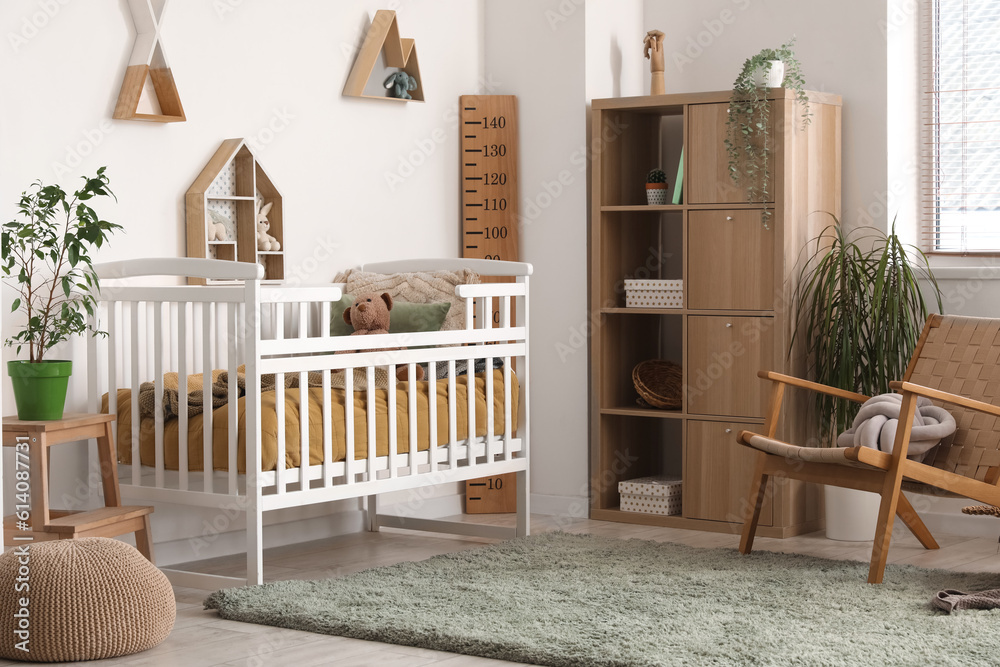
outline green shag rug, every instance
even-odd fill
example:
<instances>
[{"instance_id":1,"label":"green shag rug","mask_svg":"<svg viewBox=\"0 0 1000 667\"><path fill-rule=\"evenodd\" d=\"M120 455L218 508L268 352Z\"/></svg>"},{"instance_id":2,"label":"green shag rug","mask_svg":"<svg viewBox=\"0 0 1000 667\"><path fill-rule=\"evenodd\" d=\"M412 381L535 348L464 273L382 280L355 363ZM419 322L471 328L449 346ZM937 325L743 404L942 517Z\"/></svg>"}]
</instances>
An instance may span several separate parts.
<instances>
[{"instance_id":1,"label":"green shag rug","mask_svg":"<svg viewBox=\"0 0 1000 667\"><path fill-rule=\"evenodd\" d=\"M676 544L559 533L547 533L471 550L320 581L284 581L214 592L204 604L227 619L541 665L567 666L754 665L1000 665L1000 611L935 612L929 600L946 587L967 592L1000 587L1000 575L963 573L889 565L882 586L866 584L868 564L762 551L745 558L734 549L699 549Z\"/></svg>"}]
</instances>

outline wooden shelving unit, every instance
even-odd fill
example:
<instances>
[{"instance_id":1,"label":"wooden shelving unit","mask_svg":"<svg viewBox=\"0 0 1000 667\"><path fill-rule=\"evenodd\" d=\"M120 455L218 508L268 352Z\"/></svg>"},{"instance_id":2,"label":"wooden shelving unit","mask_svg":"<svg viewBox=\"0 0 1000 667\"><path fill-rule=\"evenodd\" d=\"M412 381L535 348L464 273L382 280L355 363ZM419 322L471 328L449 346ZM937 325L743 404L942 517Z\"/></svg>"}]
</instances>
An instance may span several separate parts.
<instances>
[{"instance_id":1,"label":"wooden shelving unit","mask_svg":"<svg viewBox=\"0 0 1000 667\"><path fill-rule=\"evenodd\" d=\"M423 81L420 72L414 39L410 38L400 38L395 12L390 10L378 10L367 33L344 87L343 94L347 96L403 102L424 102ZM411 99L407 99L392 97L385 93L378 95L365 94L365 88L375 68L380 53L382 53L386 67L400 69L417 80L417 88L410 91Z\"/></svg>"},{"instance_id":2,"label":"wooden shelving unit","mask_svg":"<svg viewBox=\"0 0 1000 667\"><path fill-rule=\"evenodd\" d=\"M265 282L278 282L284 279L283 262L285 243L283 219L282 196L243 139L236 138L225 140L187 191L186 200L187 253L189 257L209 257L262 264L265 269ZM267 216L270 227L268 233L279 241L282 249L278 251L259 251L256 240L256 216L258 205L273 203ZM207 241L207 226L209 210L225 210L234 225L226 241ZM190 279L193 284L205 284L203 279Z\"/></svg>"},{"instance_id":3,"label":"wooden shelving unit","mask_svg":"<svg viewBox=\"0 0 1000 667\"><path fill-rule=\"evenodd\" d=\"M592 101L592 141L590 309L598 325L591 338L591 519L724 532L739 532L756 454L734 441L740 429L763 423L769 389L755 374L763 368L802 374L802 355L787 354L794 326L789 313L798 251L828 223L816 210L840 214L840 97L811 92L812 123L802 132L793 95L782 88L771 91L773 201L769 230L763 227L760 204L747 204L743 189L731 183L724 143L729 92L600 99ZM758 534L782 538L819 528L815 488L797 481L777 480L770 486ZM680 517L621 512L618 481L654 474L669 474L683 478L683 509ZM630 374L637 363L650 358L669 359L684 367L685 397L680 411L639 407ZM684 279L684 308L625 308L625 278ZM645 205L644 178L650 168L663 167L672 186L682 148L684 157L683 205ZM808 437L808 396L789 395L778 433L799 443Z\"/></svg>"},{"instance_id":4,"label":"wooden shelving unit","mask_svg":"<svg viewBox=\"0 0 1000 667\"><path fill-rule=\"evenodd\" d=\"M160 42L160 22L166 7L167 0L127 0L136 30L136 38L116 104L113 117L120 120L136 120L165 123L184 122L186 118L173 75ZM138 106L148 77L159 108L159 113L138 113Z\"/></svg>"}]
</instances>

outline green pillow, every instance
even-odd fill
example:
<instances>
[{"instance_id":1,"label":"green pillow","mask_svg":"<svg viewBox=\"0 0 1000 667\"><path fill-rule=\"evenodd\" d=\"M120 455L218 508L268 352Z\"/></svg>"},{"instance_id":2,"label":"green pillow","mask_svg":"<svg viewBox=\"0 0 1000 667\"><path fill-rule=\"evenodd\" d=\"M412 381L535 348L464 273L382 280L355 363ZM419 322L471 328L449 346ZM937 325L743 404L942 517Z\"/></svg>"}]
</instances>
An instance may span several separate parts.
<instances>
[{"instance_id":1,"label":"green pillow","mask_svg":"<svg viewBox=\"0 0 1000 667\"><path fill-rule=\"evenodd\" d=\"M449 311L451 306L450 302L419 304L400 301L395 301L391 312L389 333L402 333L436 331L440 330ZM352 334L354 330L352 326L346 323L343 318L343 312L352 306L355 299L354 295L345 294L339 301L331 303L331 321L330 332L332 336L340 336Z\"/></svg>"}]
</instances>

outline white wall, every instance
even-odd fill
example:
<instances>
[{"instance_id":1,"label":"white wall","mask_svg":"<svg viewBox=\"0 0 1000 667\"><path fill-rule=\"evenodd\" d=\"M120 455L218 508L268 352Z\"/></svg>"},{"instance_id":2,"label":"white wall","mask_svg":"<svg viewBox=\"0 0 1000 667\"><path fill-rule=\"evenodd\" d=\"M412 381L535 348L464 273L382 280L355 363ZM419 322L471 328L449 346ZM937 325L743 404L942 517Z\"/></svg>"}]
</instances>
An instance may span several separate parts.
<instances>
[{"instance_id":1,"label":"white wall","mask_svg":"<svg viewBox=\"0 0 1000 667\"><path fill-rule=\"evenodd\" d=\"M585 11L582 3L554 0L489 0L485 7L485 58L487 79L501 82L495 93L518 95L520 131L520 158L519 163L521 259L534 264L535 272L532 282L531 441L533 510L567 512L567 498L577 514L586 512L587 476L587 339L579 333L572 350L560 357L556 345L567 342L587 322L587 259L585 93Z\"/></svg>"},{"instance_id":2,"label":"white wall","mask_svg":"<svg viewBox=\"0 0 1000 667\"><path fill-rule=\"evenodd\" d=\"M887 196L886 125L886 41L883 34L887 3L868 0L844 0L840 2L789 0L645 0L645 24L666 32L666 92L688 92L730 89L745 60L763 48L776 47L795 35L797 39L795 50L810 89L838 94L843 97L843 212L847 225L874 224L884 229L886 216L883 202Z\"/></svg>"},{"instance_id":3,"label":"white wall","mask_svg":"<svg viewBox=\"0 0 1000 667\"><path fill-rule=\"evenodd\" d=\"M0 49L0 88L6 92L0 120L0 219L11 220L17 195L37 179L70 187L105 164L119 203L99 202L98 211L107 219L123 224L127 230L97 255L99 261L147 256L181 256L185 251L183 195L224 138L255 138L258 156L284 197L286 277L327 283L338 270L361 262L420 256L457 257L459 249L458 145L457 96L481 90L483 70L483 5L465 0L393 0L245 2L238 0L171 0L162 25L163 41L188 119L186 123L164 124L110 120L135 36L125 0L5 0L0 7L0 23L6 30ZM427 103L396 104L342 97L341 91L372 15L383 8L396 8L402 36L415 37ZM54 458L54 492L71 491L86 470L81 448L60 447ZM80 372L71 390L70 410L85 407L85 374ZM54 353L82 359L83 343ZM3 414L15 411L11 391L3 391ZM4 311L1 336L8 337L16 325ZM3 360L14 359L13 350L4 349ZM12 292L5 290L3 303L10 304Z\"/></svg>"}]
</instances>

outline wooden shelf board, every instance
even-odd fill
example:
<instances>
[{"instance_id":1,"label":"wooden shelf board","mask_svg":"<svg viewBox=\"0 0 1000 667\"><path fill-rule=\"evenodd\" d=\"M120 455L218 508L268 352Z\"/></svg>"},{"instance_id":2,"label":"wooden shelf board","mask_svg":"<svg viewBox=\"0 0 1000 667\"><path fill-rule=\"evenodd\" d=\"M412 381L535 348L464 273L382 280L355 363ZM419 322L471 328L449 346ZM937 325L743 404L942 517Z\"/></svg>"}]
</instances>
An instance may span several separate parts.
<instances>
[{"instance_id":1,"label":"wooden shelf board","mask_svg":"<svg viewBox=\"0 0 1000 667\"><path fill-rule=\"evenodd\" d=\"M684 211L685 205L643 205L601 205L601 212L634 212L632 211L653 212Z\"/></svg>"},{"instance_id":2,"label":"wooden shelf board","mask_svg":"<svg viewBox=\"0 0 1000 667\"><path fill-rule=\"evenodd\" d=\"M258 250L257 253L259 255L283 255L285 251L262 251Z\"/></svg>"},{"instance_id":3,"label":"wooden shelf board","mask_svg":"<svg viewBox=\"0 0 1000 667\"><path fill-rule=\"evenodd\" d=\"M236 245L236 241L221 241L215 240L217 241L207 241L208 245Z\"/></svg>"},{"instance_id":4,"label":"wooden shelf board","mask_svg":"<svg viewBox=\"0 0 1000 667\"><path fill-rule=\"evenodd\" d=\"M680 419L685 417L684 413L680 410L671 410L652 408L628 407L612 407L608 408L602 408L600 411L602 415L611 415L640 417L674 419Z\"/></svg>"},{"instance_id":5,"label":"wooden shelf board","mask_svg":"<svg viewBox=\"0 0 1000 667\"><path fill-rule=\"evenodd\" d=\"M256 197L252 196L221 195L216 196L205 196L210 201L255 201Z\"/></svg>"},{"instance_id":6,"label":"wooden shelf board","mask_svg":"<svg viewBox=\"0 0 1000 667\"><path fill-rule=\"evenodd\" d=\"M654 308L632 307L608 307L600 309L602 314L651 314L680 315L686 311L682 308Z\"/></svg>"},{"instance_id":7,"label":"wooden shelf board","mask_svg":"<svg viewBox=\"0 0 1000 667\"><path fill-rule=\"evenodd\" d=\"M138 114L138 113L131 116L130 120L139 120L144 121L165 123L176 122L183 122L187 119L182 116L171 116L159 114Z\"/></svg>"}]
</instances>

